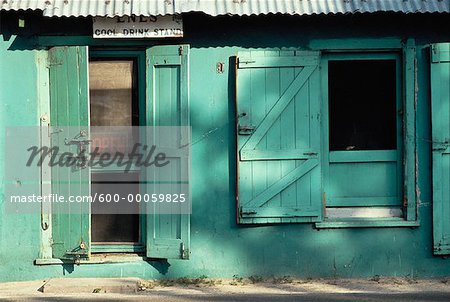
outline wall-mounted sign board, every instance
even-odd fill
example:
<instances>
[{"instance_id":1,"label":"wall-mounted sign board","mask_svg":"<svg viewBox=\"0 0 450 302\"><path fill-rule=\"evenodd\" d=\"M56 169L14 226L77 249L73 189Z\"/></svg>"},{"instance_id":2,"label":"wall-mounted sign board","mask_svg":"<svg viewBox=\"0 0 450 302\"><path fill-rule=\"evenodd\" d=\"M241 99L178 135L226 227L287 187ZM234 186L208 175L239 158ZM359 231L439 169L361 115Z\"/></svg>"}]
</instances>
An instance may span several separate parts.
<instances>
[{"instance_id":1,"label":"wall-mounted sign board","mask_svg":"<svg viewBox=\"0 0 450 302\"><path fill-rule=\"evenodd\" d=\"M97 17L93 18L93 38L156 38L179 37L183 37L183 28L182 17L178 15L168 15L164 16L124 16L111 18L107 17Z\"/></svg>"}]
</instances>

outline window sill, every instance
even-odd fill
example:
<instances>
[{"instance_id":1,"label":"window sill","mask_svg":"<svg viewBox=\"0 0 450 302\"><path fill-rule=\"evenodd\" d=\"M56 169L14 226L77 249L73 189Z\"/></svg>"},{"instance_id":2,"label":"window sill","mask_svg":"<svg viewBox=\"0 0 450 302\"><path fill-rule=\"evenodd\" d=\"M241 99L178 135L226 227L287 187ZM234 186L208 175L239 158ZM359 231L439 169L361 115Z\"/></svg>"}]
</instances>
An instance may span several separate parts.
<instances>
[{"instance_id":1,"label":"window sill","mask_svg":"<svg viewBox=\"0 0 450 302\"><path fill-rule=\"evenodd\" d=\"M417 220L413 221L409 221L402 219L395 219L391 218L387 219L361 219L350 218L346 219L324 220L326 221L316 223L315 226L317 229L336 228L353 228L384 227L416 227L420 226L420 222Z\"/></svg>"},{"instance_id":2,"label":"window sill","mask_svg":"<svg viewBox=\"0 0 450 302\"><path fill-rule=\"evenodd\" d=\"M91 253L109 253L107 252L116 253L141 253L145 251L145 247L141 244L92 244L91 249Z\"/></svg>"},{"instance_id":3,"label":"window sill","mask_svg":"<svg viewBox=\"0 0 450 302\"><path fill-rule=\"evenodd\" d=\"M117 263L121 263L138 262L145 261L146 257L136 254L94 254L88 259L80 259L78 264L100 264ZM76 262L72 260L64 260L55 258L41 259L36 259L34 263L36 265L58 265Z\"/></svg>"}]
</instances>

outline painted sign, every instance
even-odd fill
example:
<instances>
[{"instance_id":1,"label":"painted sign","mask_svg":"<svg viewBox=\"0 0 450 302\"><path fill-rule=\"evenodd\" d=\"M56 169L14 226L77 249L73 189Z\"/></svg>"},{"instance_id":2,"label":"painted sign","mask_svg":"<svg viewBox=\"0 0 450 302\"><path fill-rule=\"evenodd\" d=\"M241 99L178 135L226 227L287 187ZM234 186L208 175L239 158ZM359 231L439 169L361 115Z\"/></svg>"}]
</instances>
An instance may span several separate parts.
<instances>
[{"instance_id":1,"label":"painted sign","mask_svg":"<svg viewBox=\"0 0 450 302\"><path fill-rule=\"evenodd\" d=\"M183 37L183 28L182 17L178 15L168 15L164 16L124 16L111 18L107 17L97 17L93 18L93 38L156 38L179 37Z\"/></svg>"}]
</instances>

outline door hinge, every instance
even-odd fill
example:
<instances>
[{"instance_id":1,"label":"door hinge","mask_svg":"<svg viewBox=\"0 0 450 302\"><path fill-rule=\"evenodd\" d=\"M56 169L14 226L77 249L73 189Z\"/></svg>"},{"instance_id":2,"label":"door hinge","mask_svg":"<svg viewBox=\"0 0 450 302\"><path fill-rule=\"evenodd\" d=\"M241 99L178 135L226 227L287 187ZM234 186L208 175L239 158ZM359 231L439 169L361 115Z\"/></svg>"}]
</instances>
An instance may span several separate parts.
<instances>
[{"instance_id":1,"label":"door hinge","mask_svg":"<svg viewBox=\"0 0 450 302\"><path fill-rule=\"evenodd\" d=\"M239 60L239 64L249 64L256 63L256 61L254 60Z\"/></svg>"},{"instance_id":2,"label":"door hinge","mask_svg":"<svg viewBox=\"0 0 450 302\"><path fill-rule=\"evenodd\" d=\"M316 156L319 154L316 152L304 152L303 155L306 156Z\"/></svg>"},{"instance_id":3,"label":"door hinge","mask_svg":"<svg viewBox=\"0 0 450 302\"><path fill-rule=\"evenodd\" d=\"M445 151L449 148L450 144L449 142L444 142L440 143L436 143L434 144L438 146L432 148L432 151L444 152Z\"/></svg>"},{"instance_id":4,"label":"door hinge","mask_svg":"<svg viewBox=\"0 0 450 302\"><path fill-rule=\"evenodd\" d=\"M65 255L68 255L69 257L73 257L76 259L84 258L88 258L89 257L89 253L87 248L87 244L82 240L81 240L78 247L77 247L72 250L66 250Z\"/></svg>"},{"instance_id":5,"label":"door hinge","mask_svg":"<svg viewBox=\"0 0 450 302\"><path fill-rule=\"evenodd\" d=\"M240 211L242 217L242 215L253 215L257 214L256 210L244 210L242 207Z\"/></svg>"},{"instance_id":6,"label":"door hinge","mask_svg":"<svg viewBox=\"0 0 450 302\"><path fill-rule=\"evenodd\" d=\"M79 134L78 134L73 138L72 139L66 138L64 140L65 145L78 145L79 147L87 145L91 143L93 141L89 139L84 138L87 137L87 131L85 130L81 130Z\"/></svg>"},{"instance_id":7,"label":"door hinge","mask_svg":"<svg viewBox=\"0 0 450 302\"><path fill-rule=\"evenodd\" d=\"M48 137L51 137L51 135L59 133L64 132L64 129L60 128L59 129L55 127L51 126L50 125L49 123L48 126Z\"/></svg>"},{"instance_id":8,"label":"door hinge","mask_svg":"<svg viewBox=\"0 0 450 302\"><path fill-rule=\"evenodd\" d=\"M432 151L445 151L447 148L444 146L440 147L437 147L432 149Z\"/></svg>"},{"instance_id":9,"label":"door hinge","mask_svg":"<svg viewBox=\"0 0 450 302\"><path fill-rule=\"evenodd\" d=\"M183 241L181 244L181 259L188 259L189 257L189 249L187 249L186 250L185 245Z\"/></svg>"},{"instance_id":10,"label":"door hinge","mask_svg":"<svg viewBox=\"0 0 450 302\"><path fill-rule=\"evenodd\" d=\"M256 127L252 125L238 125L238 134L241 135L250 135L255 131Z\"/></svg>"}]
</instances>

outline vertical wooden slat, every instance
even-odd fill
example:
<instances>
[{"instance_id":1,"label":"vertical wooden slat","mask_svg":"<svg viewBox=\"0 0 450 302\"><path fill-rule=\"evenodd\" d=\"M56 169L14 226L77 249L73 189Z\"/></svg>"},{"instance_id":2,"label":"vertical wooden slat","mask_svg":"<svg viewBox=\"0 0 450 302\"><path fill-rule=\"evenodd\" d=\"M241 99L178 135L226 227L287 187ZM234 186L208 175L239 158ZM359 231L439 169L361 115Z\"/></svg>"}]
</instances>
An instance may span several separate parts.
<instances>
[{"instance_id":1,"label":"vertical wooden slat","mask_svg":"<svg viewBox=\"0 0 450 302\"><path fill-rule=\"evenodd\" d=\"M250 102L251 104L251 124L256 126L263 120L266 115L266 110L265 106L266 98L266 73L264 69L252 69ZM258 195L267 188L266 180L267 182L267 176L266 172L267 166L267 162L261 161L255 161L251 163L252 171L252 187L253 195ZM262 148L266 148L266 140L258 142L258 146Z\"/></svg>"},{"instance_id":2,"label":"vertical wooden slat","mask_svg":"<svg viewBox=\"0 0 450 302\"><path fill-rule=\"evenodd\" d=\"M316 150L321 150L321 143L320 145L321 138L320 103L321 105L320 96L320 74L317 72L312 74L308 83L309 91L308 90L309 102L309 113L308 117L310 122L309 124L309 142L311 149ZM312 206L314 201L318 198L322 201L322 193L323 189L321 181L322 177L321 165L309 174L310 194L310 203ZM318 215L321 216L321 213Z\"/></svg>"},{"instance_id":3,"label":"vertical wooden slat","mask_svg":"<svg viewBox=\"0 0 450 302\"><path fill-rule=\"evenodd\" d=\"M274 102L280 97L279 76L279 68L267 68L265 71L265 115L274 106ZM268 132L265 138L265 148L279 150L281 147L281 140L284 135L290 129L286 129L282 133L280 123L281 115L280 115ZM281 161L268 161L266 164L266 189L275 183L281 176ZM282 206L282 200L280 194L278 194L271 199L270 203ZM279 51L265 51L265 56L272 56L279 57Z\"/></svg>"},{"instance_id":4,"label":"vertical wooden slat","mask_svg":"<svg viewBox=\"0 0 450 302\"><path fill-rule=\"evenodd\" d=\"M296 110L300 107L299 102L299 94L297 94L294 99L286 108L281 117L281 149L293 149L297 148L295 140L296 135L300 129L296 125L296 120L295 116L299 113ZM290 205L294 206L298 205L297 200L297 189L298 183L290 186L281 192L281 202L280 206L286 205ZM295 68L279 68L280 72L280 90L279 97L283 93L294 79L296 75L295 72ZM295 161L291 160L283 160L281 163L282 173L280 177L284 177L295 168ZM289 52L283 52L283 54L293 56L295 52L291 51Z\"/></svg>"},{"instance_id":5,"label":"vertical wooden slat","mask_svg":"<svg viewBox=\"0 0 450 302\"><path fill-rule=\"evenodd\" d=\"M310 89L310 81L302 87L296 97L296 117L303 117L301 118L297 118L296 123L296 142L297 148L311 149L312 146L316 151L320 148L311 145L311 135L317 135L312 133L311 132L311 122L311 102L316 100L311 100ZM311 173L298 180L296 188L297 190L297 206L310 206L312 197L311 194ZM297 76L301 72L301 68L296 68L295 72ZM298 160L296 164L297 166L301 165L303 161ZM305 124L304 119L308 120L309 122Z\"/></svg>"},{"instance_id":6,"label":"vertical wooden slat","mask_svg":"<svg viewBox=\"0 0 450 302\"><path fill-rule=\"evenodd\" d=\"M239 104L237 110L238 119L237 120L237 132L239 132L239 127L244 126L253 126L251 118L253 114L251 103L251 92L252 69L237 69L236 72L239 80L236 85L237 87L237 104ZM252 163L247 165L242 165L237 172L237 176L239 180L246 184L253 184ZM243 193L237 196L238 202L241 200L250 200L252 197L252 190L238 190ZM237 145L240 146L246 143L250 136L238 135L237 140Z\"/></svg>"}]
</instances>

